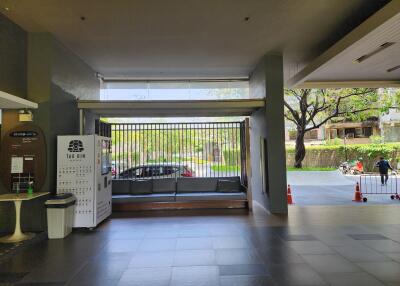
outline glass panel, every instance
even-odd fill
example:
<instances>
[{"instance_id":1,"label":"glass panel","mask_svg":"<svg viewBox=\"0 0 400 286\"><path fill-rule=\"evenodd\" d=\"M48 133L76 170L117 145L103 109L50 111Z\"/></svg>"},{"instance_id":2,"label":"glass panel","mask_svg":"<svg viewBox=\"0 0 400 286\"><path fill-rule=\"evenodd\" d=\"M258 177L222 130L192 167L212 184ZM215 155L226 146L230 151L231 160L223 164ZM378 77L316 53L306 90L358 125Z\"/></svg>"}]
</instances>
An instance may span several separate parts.
<instances>
[{"instance_id":1,"label":"glass panel","mask_svg":"<svg viewBox=\"0 0 400 286\"><path fill-rule=\"evenodd\" d=\"M226 81L204 82L182 81L184 82L107 82L102 84L100 95L100 100L208 100L231 99L240 99L249 98L249 85L248 81Z\"/></svg>"}]
</instances>

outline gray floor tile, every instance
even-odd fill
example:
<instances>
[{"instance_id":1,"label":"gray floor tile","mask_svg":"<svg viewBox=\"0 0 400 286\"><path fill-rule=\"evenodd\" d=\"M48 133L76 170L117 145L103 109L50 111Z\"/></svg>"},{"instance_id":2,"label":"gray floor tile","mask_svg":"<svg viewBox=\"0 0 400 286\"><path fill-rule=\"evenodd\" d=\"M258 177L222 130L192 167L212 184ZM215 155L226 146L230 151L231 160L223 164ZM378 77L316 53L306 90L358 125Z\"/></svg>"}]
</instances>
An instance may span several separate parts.
<instances>
[{"instance_id":1,"label":"gray floor tile","mask_svg":"<svg viewBox=\"0 0 400 286\"><path fill-rule=\"evenodd\" d=\"M151 286L155 285L159 286L163 285L168 286L170 282L172 273L172 268L168 267L164 267L160 268L135 268L127 269L123 274L120 280L118 285L146 286Z\"/></svg>"},{"instance_id":2,"label":"gray floor tile","mask_svg":"<svg viewBox=\"0 0 400 286\"><path fill-rule=\"evenodd\" d=\"M141 268L148 267L169 267L173 265L173 261L175 252L173 251L166 251L162 252L149 252L135 253L129 265L129 267Z\"/></svg>"},{"instance_id":3,"label":"gray floor tile","mask_svg":"<svg viewBox=\"0 0 400 286\"><path fill-rule=\"evenodd\" d=\"M370 275L367 273L359 273L355 272L357 273L341 273L340 275L334 274L325 275L325 279L329 282L331 286L359 286L357 285L364 286L383 286L385 285L374 277Z\"/></svg>"},{"instance_id":4,"label":"gray floor tile","mask_svg":"<svg viewBox=\"0 0 400 286\"><path fill-rule=\"evenodd\" d=\"M364 270L376 277L382 281L387 282L395 282L400 284L400 264L396 262L370 262L366 263L358 263L356 264Z\"/></svg>"},{"instance_id":5,"label":"gray floor tile","mask_svg":"<svg viewBox=\"0 0 400 286\"><path fill-rule=\"evenodd\" d=\"M258 255L263 262L267 264L277 264L298 263L304 263L304 259L296 251L291 248L287 247L276 247L278 248L266 249L258 249L256 250L258 254Z\"/></svg>"},{"instance_id":6,"label":"gray floor tile","mask_svg":"<svg viewBox=\"0 0 400 286\"><path fill-rule=\"evenodd\" d=\"M362 244L367 246L377 251L382 252L400 252L400 243L395 242L390 240L367 240L361 242Z\"/></svg>"},{"instance_id":7,"label":"gray floor tile","mask_svg":"<svg viewBox=\"0 0 400 286\"><path fill-rule=\"evenodd\" d=\"M177 241L176 248L177 250L198 249L212 249L213 247L213 243L211 238L205 237L189 237L187 238L178 238Z\"/></svg>"},{"instance_id":8,"label":"gray floor tile","mask_svg":"<svg viewBox=\"0 0 400 286\"><path fill-rule=\"evenodd\" d=\"M260 264L261 260L258 256L253 250L249 249L219 249L221 250L216 250L216 254L217 264L221 265L254 264Z\"/></svg>"},{"instance_id":9,"label":"gray floor tile","mask_svg":"<svg viewBox=\"0 0 400 286\"><path fill-rule=\"evenodd\" d=\"M133 252L137 250L141 241L142 240L128 239L126 240L111 240L108 244L107 242L105 249L103 250L110 252L120 252L124 253L129 252Z\"/></svg>"},{"instance_id":10,"label":"gray floor tile","mask_svg":"<svg viewBox=\"0 0 400 286\"><path fill-rule=\"evenodd\" d=\"M216 261L215 252L214 250L183 250L179 251L176 251L174 257L173 266L190 266L211 265L216 265Z\"/></svg>"},{"instance_id":11,"label":"gray floor tile","mask_svg":"<svg viewBox=\"0 0 400 286\"><path fill-rule=\"evenodd\" d=\"M212 240L214 250L215 249L226 249L245 248L249 248L252 246L251 245L245 238L241 237L214 237Z\"/></svg>"},{"instance_id":12,"label":"gray floor tile","mask_svg":"<svg viewBox=\"0 0 400 286\"><path fill-rule=\"evenodd\" d=\"M400 252L396 252L392 253L387 253L383 254L385 255L389 258L397 262L400 262Z\"/></svg>"},{"instance_id":13,"label":"gray floor tile","mask_svg":"<svg viewBox=\"0 0 400 286\"><path fill-rule=\"evenodd\" d=\"M286 241L314 241L318 240L315 236L311 235L294 234L290 235L282 235L281 238Z\"/></svg>"},{"instance_id":14,"label":"gray floor tile","mask_svg":"<svg viewBox=\"0 0 400 286\"><path fill-rule=\"evenodd\" d=\"M275 265L269 265L268 267L270 271L272 277L276 282L278 286L289 285L328 285L328 283L313 269L308 265L303 263L304 264L293 264L289 265L285 264Z\"/></svg>"},{"instance_id":15,"label":"gray floor tile","mask_svg":"<svg viewBox=\"0 0 400 286\"><path fill-rule=\"evenodd\" d=\"M277 286L277 285L272 279L270 276L254 275L241 275L239 276L222 276L220 279L220 286Z\"/></svg>"},{"instance_id":16,"label":"gray floor tile","mask_svg":"<svg viewBox=\"0 0 400 286\"><path fill-rule=\"evenodd\" d=\"M333 247L338 253L350 261L355 262L363 262L384 261L389 261L390 259L386 256L363 245L347 245L345 246Z\"/></svg>"},{"instance_id":17,"label":"gray floor tile","mask_svg":"<svg viewBox=\"0 0 400 286\"><path fill-rule=\"evenodd\" d=\"M154 252L158 251L175 250L176 246L177 240L176 238L156 238L158 239L152 238L147 238L143 240L142 240L138 247L138 251L141 252Z\"/></svg>"},{"instance_id":18,"label":"gray floor tile","mask_svg":"<svg viewBox=\"0 0 400 286\"><path fill-rule=\"evenodd\" d=\"M172 271L171 286L219 286L219 271L217 266L192 266L190 267L174 267Z\"/></svg>"},{"instance_id":19,"label":"gray floor tile","mask_svg":"<svg viewBox=\"0 0 400 286\"><path fill-rule=\"evenodd\" d=\"M388 238L380 234L348 234L348 236L349 236L355 240L387 240Z\"/></svg>"},{"instance_id":20,"label":"gray floor tile","mask_svg":"<svg viewBox=\"0 0 400 286\"><path fill-rule=\"evenodd\" d=\"M223 265L219 266L219 272L221 276L225 276L244 275L265 275L269 274L265 266L261 264L247 264L243 265Z\"/></svg>"},{"instance_id":21,"label":"gray floor tile","mask_svg":"<svg viewBox=\"0 0 400 286\"><path fill-rule=\"evenodd\" d=\"M335 251L326 245L319 241L291 241L287 243L287 245L294 249L297 253L302 254L333 254L336 252Z\"/></svg>"},{"instance_id":22,"label":"gray floor tile","mask_svg":"<svg viewBox=\"0 0 400 286\"><path fill-rule=\"evenodd\" d=\"M361 270L354 264L350 262L339 255L325 254L323 255L302 255L303 259L314 269L319 273L325 274L332 273L336 273L357 272Z\"/></svg>"}]
</instances>

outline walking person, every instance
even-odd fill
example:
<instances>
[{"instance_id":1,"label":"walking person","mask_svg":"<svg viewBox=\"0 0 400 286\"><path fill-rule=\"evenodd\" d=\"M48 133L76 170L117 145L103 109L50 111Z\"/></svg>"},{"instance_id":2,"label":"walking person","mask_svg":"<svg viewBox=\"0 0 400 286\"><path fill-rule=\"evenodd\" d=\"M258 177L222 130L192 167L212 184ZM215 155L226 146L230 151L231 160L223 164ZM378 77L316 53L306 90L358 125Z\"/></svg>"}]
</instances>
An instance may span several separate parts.
<instances>
[{"instance_id":1,"label":"walking person","mask_svg":"<svg viewBox=\"0 0 400 286\"><path fill-rule=\"evenodd\" d=\"M393 170L393 169L388 161L384 159L385 158L381 156L379 161L377 162L375 166L379 168L380 178L381 176L381 182L382 186L387 185L388 177L388 169Z\"/></svg>"}]
</instances>

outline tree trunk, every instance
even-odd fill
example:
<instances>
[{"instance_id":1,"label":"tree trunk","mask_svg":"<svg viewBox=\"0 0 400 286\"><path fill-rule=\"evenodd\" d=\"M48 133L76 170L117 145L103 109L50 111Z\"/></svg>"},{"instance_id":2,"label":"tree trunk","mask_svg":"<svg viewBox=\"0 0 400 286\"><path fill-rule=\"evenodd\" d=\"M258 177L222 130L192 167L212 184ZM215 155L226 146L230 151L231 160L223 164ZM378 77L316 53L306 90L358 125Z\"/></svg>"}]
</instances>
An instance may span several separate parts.
<instances>
[{"instance_id":1,"label":"tree trunk","mask_svg":"<svg viewBox=\"0 0 400 286\"><path fill-rule=\"evenodd\" d=\"M295 149L295 160L294 167L297 168L302 168L302 162L305 157L306 152L304 142L304 137L305 133L304 130L297 130L296 142Z\"/></svg>"}]
</instances>

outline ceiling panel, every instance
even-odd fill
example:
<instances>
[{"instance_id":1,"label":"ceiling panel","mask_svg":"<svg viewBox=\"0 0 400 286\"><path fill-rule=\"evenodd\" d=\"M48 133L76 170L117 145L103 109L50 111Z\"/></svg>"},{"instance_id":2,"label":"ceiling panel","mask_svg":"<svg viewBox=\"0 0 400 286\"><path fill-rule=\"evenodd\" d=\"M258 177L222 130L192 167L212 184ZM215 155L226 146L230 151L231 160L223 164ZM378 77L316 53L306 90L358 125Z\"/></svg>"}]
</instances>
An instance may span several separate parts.
<instances>
[{"instance_id":1,"label":"ceiling panel","mask_svg":"<svg viewBox=\"0 0 400 286\"><path fill-rule=\"evenodd\" d=\"M388 0L367 1L363 0L279 0L250 0L246 1L218 0L170 0L166 1L154 0L78 0L0 0L3 13L26 30L36 32L50 32L61 42L85 61L96 71L107 77L152 78L223 78L247 77L264 54L268 52L280 52L284 54L285 77L288 78L295 74L309 62L386 4Z\"/></svg>"}]
</instances>

